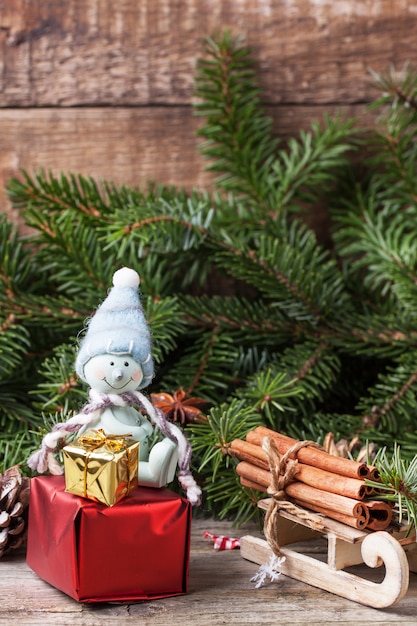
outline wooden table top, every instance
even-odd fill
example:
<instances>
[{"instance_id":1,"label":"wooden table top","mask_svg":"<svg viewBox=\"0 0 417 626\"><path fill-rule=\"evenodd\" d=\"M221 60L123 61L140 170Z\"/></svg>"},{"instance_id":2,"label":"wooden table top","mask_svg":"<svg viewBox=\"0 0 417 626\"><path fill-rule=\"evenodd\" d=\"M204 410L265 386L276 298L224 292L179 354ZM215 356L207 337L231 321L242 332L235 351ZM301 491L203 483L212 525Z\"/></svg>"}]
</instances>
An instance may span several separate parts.
<instances>
[{"instance_id":1,"label":"wooden table top","mask_svg":"<svg viewBox=\"0 0 417 626\"><path fill-rule=\"evenodd\" d=\"M417 625L417 574L410 574L410 582L407 594L396 606L381 610L361 605L281 575L276 582L270 582L257 589L251 579L258 572L258 565L243 559L239 550L215 551L211 540L202 538L205 530L217 534L238 537L249 534L261 536L254 526L237 529L227 522L196 519L193 524L189 578L189 590L186 595L147 602L140 602L126 605L110 604L81 604L41 580L26 566L24 553L8 555L0 560L0 624L78 625L89 626L105 624L129 624L175 626L247 625L258 624L266 625L339 624L371 625L402 624ZM365 566L357 566L356 573L370 569ZM320 545L311 549L320 551Z\"/></svg>"}]
</instances>

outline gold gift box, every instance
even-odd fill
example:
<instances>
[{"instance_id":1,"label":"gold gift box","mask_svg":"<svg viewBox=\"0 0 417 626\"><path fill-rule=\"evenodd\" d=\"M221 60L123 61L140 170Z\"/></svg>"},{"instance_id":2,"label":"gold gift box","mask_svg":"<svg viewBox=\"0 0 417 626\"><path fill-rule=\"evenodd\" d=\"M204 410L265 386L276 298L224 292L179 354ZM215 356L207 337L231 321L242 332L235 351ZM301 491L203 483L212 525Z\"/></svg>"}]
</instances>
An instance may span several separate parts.
<instances>
[{"instance_id":1,"label":"gold gift box","mask_svg":"<svg viewBox=\"0 0 417 626\"><path fill-rule=\"evenodd\" d=\"M87 431L71 444L66 445L63 449L65 481L67 492L112 506L122 499L134 488L138 486L138 474L139 442L135 441L128 436L106 435L102 429Z\"/></svg>"}]
</instances>

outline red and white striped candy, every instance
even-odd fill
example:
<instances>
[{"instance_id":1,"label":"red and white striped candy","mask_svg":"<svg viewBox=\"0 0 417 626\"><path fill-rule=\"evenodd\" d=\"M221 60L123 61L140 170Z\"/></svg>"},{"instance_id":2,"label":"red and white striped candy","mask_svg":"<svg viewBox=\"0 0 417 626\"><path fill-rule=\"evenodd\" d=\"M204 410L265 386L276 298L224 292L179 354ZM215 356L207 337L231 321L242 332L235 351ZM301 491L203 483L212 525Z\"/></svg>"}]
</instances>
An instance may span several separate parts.
<instances>
[{"instance_id":1,"label":"red and white striped candy","mask_svg":"<svg viewBox=\"0 0 417 626\"><path fill-rule=\"evenodd\" d=\"M208 531L204 531L203 537L206 539L212 539L214 543L214 550L229 550L237 548L240 548L240 538L235 538L229 537L222 535L215 535Z\"/></svg>"}]
</instances>

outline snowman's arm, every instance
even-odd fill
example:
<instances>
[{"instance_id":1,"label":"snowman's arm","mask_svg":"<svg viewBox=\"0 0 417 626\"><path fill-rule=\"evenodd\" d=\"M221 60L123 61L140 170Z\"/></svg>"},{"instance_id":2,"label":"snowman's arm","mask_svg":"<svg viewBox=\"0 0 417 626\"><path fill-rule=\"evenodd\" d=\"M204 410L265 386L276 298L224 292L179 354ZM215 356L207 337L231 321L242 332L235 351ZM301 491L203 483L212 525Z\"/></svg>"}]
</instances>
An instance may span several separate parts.
<instances>
[{"instance_id":1,"label":"snowman's arm","mask_svg":"<svg viewBox=\"0 0 417 626\"><path fill-rule=\"evenodd\" d=\"M178 453L176 444L170 440L166 438L153 446L150 452L148 461L140 461L138 468L138 485L155 487L159 488L169 483L173 480L178 460Z\"/></svg>"}]
</instances>

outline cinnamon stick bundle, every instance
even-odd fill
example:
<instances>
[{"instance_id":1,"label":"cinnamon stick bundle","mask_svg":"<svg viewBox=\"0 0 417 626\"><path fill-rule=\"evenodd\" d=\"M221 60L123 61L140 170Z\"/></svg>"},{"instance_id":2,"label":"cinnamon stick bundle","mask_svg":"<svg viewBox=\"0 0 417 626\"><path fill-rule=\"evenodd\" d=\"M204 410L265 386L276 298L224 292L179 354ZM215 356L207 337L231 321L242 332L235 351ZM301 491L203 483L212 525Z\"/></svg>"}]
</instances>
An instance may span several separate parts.
<instances>
[{"instance_id":1,"label":"cinnamon stick bundle","mask_svg":"<svg viewBox=\"0 0 417 626\"><path fill-rule=\"evenodd\" d=\"M370 517L368 510L365 504L357 500L341 495L323 491L314 487L296 481L286 486L284 490L287 496L293 501L301 506L326 515L332 518L345 523L355 528L364 528L368 522ZM240 478L240 482L244 486L266 492L271 482L271 473L268 471L253 465L245 461L241 461L236 467L236 471Z\"/></svg>"},{"instance_id":2,"label":"cinnamon stick bundle","mask_svg":"<svg viewBox=\"0 0 417 626\"><path fill-rule=\"evenodd\" d=\"M372 476L373 480L378 479L378 470L365 464L335 456L311 446L299 448L296 455L298 460L292 480L283 487L287 498L302 507L310 509L358 529L384 530L392 521L392 507L389 503L368 499L376 490L364 485L364 478ZM235 468L243 486L267 492L272 480L268 456L261 444L266 437L272 438L279 455L283 455L300 442L264 427L258 427L246 435L246 441L236 439L231 443L230 453L241 461Z\"/></svg>"},{"instance_id":3,"label":"cinnamon stick bundle","mask_svg":"<svg viewBox=\"0 0 417 626\"><path fill-rule=\"evenodd\" d=\"M361 500L367 495L367 489L362 480L348 477L307 465L303 463L298 463L297 471L295 479L303 483L330 492ZM246 461L260 468L267 470L269 469L267 454L260 446L240 440L234 440L231 444L230 449L230 453L241 460Z\"/></svg>"}]
</instances>

